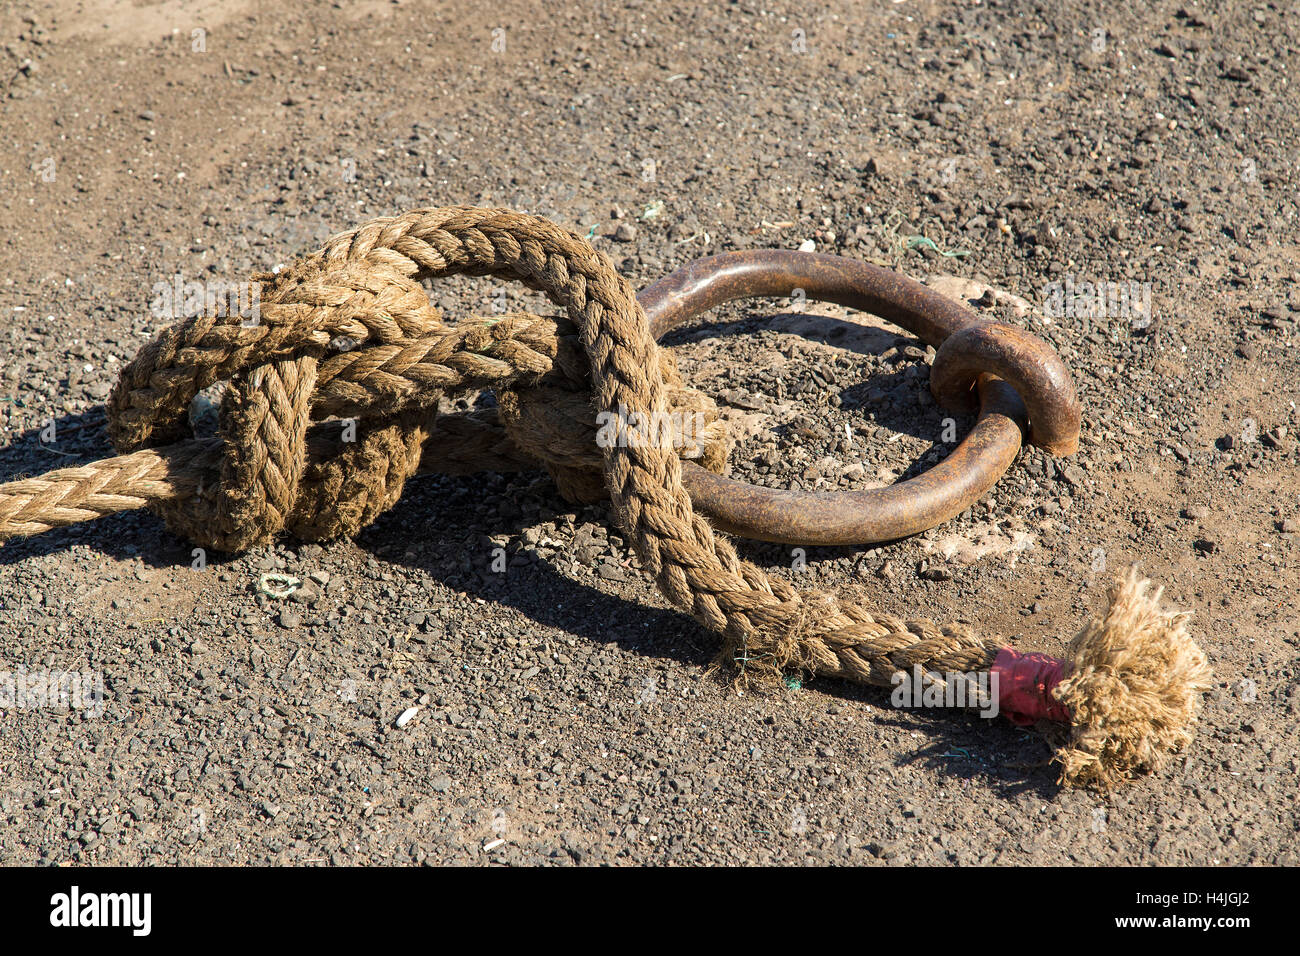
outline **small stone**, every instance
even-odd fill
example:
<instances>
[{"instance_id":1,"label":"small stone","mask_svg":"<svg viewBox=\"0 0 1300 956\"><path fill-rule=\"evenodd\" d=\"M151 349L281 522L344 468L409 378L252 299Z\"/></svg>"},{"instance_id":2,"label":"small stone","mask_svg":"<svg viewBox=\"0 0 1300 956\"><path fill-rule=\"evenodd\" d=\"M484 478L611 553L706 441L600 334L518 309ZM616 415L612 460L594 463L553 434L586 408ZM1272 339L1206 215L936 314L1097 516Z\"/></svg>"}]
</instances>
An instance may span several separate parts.
<instances>
[{"instance_id":1,"label":"small stone","mask_svg":"<svg viewBox=\"0 0 1300 956\"><path fill-rule=\"evenodd\" d=\"M1198 538L1193 543L1193 548L1200 553L1209 554L1216 553L1219 549L1219 545L1216 540L1209 538Z\"/></svg>"},{"instance_id":2,"label":"small stone","mask_svg":"<svg viewBox=\"0 0 1300 956\"><path fill-rule=\"evenodd\" d=\"M872 842L867 848L870 853L878 859L887 860L895 858L897 854L895 847L891 844L884 844Z\"/></svg>"},{"instance_id":3,"label":"small stone","mask_svg":"<svg viewBox=\"0 0 1300 956\"><path fill-rule=\"evenodd\" d=\"M319 601L322 596L322 592L318 583L309 577L303 580L302 585L289 596L291 601L311 605Z\"/></svg>"},{"instance_id":4,"label":"small stone","mask_svg":"<svg viewBox=\"0 0 1300 956\"><path fill-rule=\"evenodd\" d=\"M1065 481L1073 487L1078 488L1084 485L1086 478L1085 472L1078 465L1070 464L1061 469L1061 474Z\"/></svg>"},{"instance_id":5,"label":"small stone","mask_svg":"<svg viewBox=\"0 0 1300 956\"><path fill-rule=\"evenodd\" d=\"M620 566L607 562L602 562L597 567L597 573L603 579L614 581L625 581L627 578L626 574Z\"/></svg>"},{"instance_id":6,"label":"small stone","mask_svg":"<svg viewBox=\"0 0 1300 956\"><path fill-rule=\"evenodd\" d=\"M728 404L742 409L758 411L766 408L766 403L763 398L751 392L739 389L726 389L719 393L719 397Z\"/></svg>"},{"instance_id":7,"label":"small stone","mask_svg":"<svg viewBox=\"0 0 1300 956\"><path fill-rule=\"evenodd\" d=\"M927 580L942 582L952 580L953 576L952 572L946 568L938 566L927 568L921 572L921 576Z\"/></svg>"},{"instance_id":8,"label":"small stone","mask_svg":"<svg viewBox=\"0 0 1300 956\"><path fill-rule=\"evenodd\" d=\"M281 626L287 629L295 629L301 625L303 617L301 613L295 610L285 609L280 612L278 620Z\"/></svg>"},{"instance_id":9,"label":"small stone","mask_svg":"<svg viewBox=\"0 0 1300 956\"><path fill-rule=\"evenodd\" d=\"M1280 522L1279 528L1282 533L1291 534L1295 534L1300 533L1300 520L1293 518L1287 519Z\"/></svg>"},{"instance_id":10,"label":"small stone","mask_svg":"<svg viewBox=\"0 0 1300 956\"><path fill-rule=\"evenodd\" d=\"M446 794L452 785L452 779L446 774L434 777L430 782L430 787L434 792Z\"/></svg>"},{"instance_id":11,"label":"small stone","mask_svg":"<svg viewBox=\"0 0 1300 956\"><path fill-rule=\"evenodd\" d=\"M816 249L816 243L811 239L804 239L798 248L798 251L803 252L814 252Z\"/></svg>"},{"instance_id":12,"label":"small stone","mask_svg":"<svg viewBox=\"0 0 1300 956\"><path fill-rule=\"evenodd\" d=\"M635 240L637 236L637 231L635 226L630 223L621 222L615 230L614 235L614 240L622 242L630 242Z\"/></svg>"}]
</instances>

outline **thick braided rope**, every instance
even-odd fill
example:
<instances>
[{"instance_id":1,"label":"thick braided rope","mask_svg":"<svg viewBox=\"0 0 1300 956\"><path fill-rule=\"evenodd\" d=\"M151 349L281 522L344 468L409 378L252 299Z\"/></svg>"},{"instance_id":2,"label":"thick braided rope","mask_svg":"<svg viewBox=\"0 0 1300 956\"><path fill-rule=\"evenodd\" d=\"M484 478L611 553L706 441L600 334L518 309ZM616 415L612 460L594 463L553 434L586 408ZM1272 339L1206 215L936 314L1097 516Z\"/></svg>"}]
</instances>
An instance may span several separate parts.
<instances>
[{"instance_id":1,"label":"thick braided rope","mask_svg":"<svg viewBox=\"0 0 1300 956\"><path fill-rule=\"evenodd\" d=\"M968 628L894 617L820 591L801 592L746 562L695 513L681 483L679 453L721 471L730 444L712 401L684 387L669 357L656 348L630 287L590 245L546 221L500 209L428 209L364 224L278 275L264 276L261 318L249 327L230 317L204 316L166 329L124 370L108 406L119 457L0 485L0 540L135 507L152 506L180 535L214 547L236 551L267 541L281 528L310 541L354 534L399 499L405 480L419 469L459 473L485 467L511 471L542 462L567 497L582 501L608 490L617 522L666 597L723 636L725 650L748 674L775 675L792 668L887 686L921 667L930 681L1000 669L1011 676L1013 713L1028 717L1063 706L1071 716L1071 742L1058 753L1064 782L1109 787L1136 770L1156 770L1185 745L1210 673L1204 654L1185 632L1186 615L1160 609L1160 593L1132 572L1111 596L1110 610L1079 631L1067 661L1041 661L976 637ZM509 276L545 293L568 314L558 322L524 314L444 326L417 282L458 272ZM597 438L595 414L618 409L659 417L669 408L704 415L703 442L675 431L670 441L631 440L610 443ZM226 381L218 439L188 438L187 410L200 389ZM439 402L451 393L484 386L496 390L499 407L439 419ZM340 416L359 418L356 440L340 436ZM1067 677L1051 692L1044 667ZM981 709L985 702L977 684L965 699Z\"/></svg>"},{"instance_id":2,"label":"thick braided rope","mask_svg":"<svg viewBox=\"0 0 1300 956\"><path fill-rule=\"evenodd\" d=\"M961 627L940 628L926 622L905 622L814 591L805 596L746 562L695 513L680 480L680 462L673 450L653 443L616 442L604 448L607 484L617 522L633 543L640 559L667 598L753 659L779 669L794 667L886 685L894 673L918 663L937 671L971 671L989 666L996 649ZM544 220L504 210L455 208L422 210L391 219L376 220L329 240L321 255L328 261L361 261L392 268L415 279L459 273L511 275L546 293L574 322L590 362L592 398L596 409L630 408L656 413L667 409L667 389L659 370L658 350L630 284L617 273L608 259L577 237Z\"/></svg>"},{"instance_id":3,"label":"thick braided rope","mask_svg":"<svg viewBox=\"0 0 1300 956\"><path fill-rule=\"evenodd\" d=\"M471 388L515 386L554 381L571 391L586 388L586 360L572 330L536 316L517 314L445 328L418 283L390 267L314 256L275 276L266 276L260 321L248 327L233 317L201 316L167 329L126 368L110 400L110 431L120 449L128 451L169 438L183 429L184 411L200 388L229 376L234 383L222 405L221 430L229 448L218 479L201 486L196 500L155 502L154 506L177 533L223 550L238 551L267 542L284 527L308 541L354 534L398 500L406 478L421 465L421 448L435 427L438 396ZM589 416L574 413L575 394L558 390L525 421L503 421L515 444L548 467L570 500L593 500L602 490ZM360 442L325 460L305 455L307 409L312 417L364 415L368 423ZM708 466L721 468L725 435L715 430L705 436L712 446ZM678 389L680 400L704 398L688 389ZM393 417L388 426L376 427L375 418Z\"/></svg>"},{"instance_id":4,"label":"thick braided rope","mask_svg":"<svg viewBox=\"0 0 1300 956\"><path fill-rule=\"evenodd\" d=\"M136 510L196 496L205 485L218 482L224 446L218 438L202 441L190 439L155 449L151 448L85 465L13 481L0 486L0 539L34 535L125 511ZM471 474L483 471L511 472L533 470L539 462L503 436L495 408L427 421L427 435L418 474ZM307 433L310 460L327 461L345 451L336 427L312 426ZM599 458L593 445L589 459ZM328 540L324 537L304 540Z\"/></svg>"},{"instance_id":5,"label":"thick braided rope","mask_svg":"<svg viewBox=\"0 0 1300 956\"><path fill-rule=\"evenodd\" d=\"M630 285L588 243L544 220L504 210L454 207L377 220L331 239L320 252L265 280L260 322L252 326L208 315L164 330L124 371L109 403L111 433L123 457L0 488L1 533L26 533L143 503L159 510L178 533L225 550L245 550L284 530L314 540L354 533L395 502L424 457L447 458L447 448L431 449L438 395L474 387L495 387L501 399L500 419L526 457L540 460L580 499L601 490L569 467L591 448L568 449L559 436L574 436L572 425L555 425L553 442L536 440L546 420L536 410L566 407L568 421L593 420L595 410L665 411L683 398L661 358ZM620 442L601 449L615 517L666 598L724 637L730 652L751 670L800 669L883 685L915 665L941 672L985 670L997 649L964 629L895 618L821 592L800 593L745 561L694 510L681 484L677 450L654 443ZM509 275L542 292L567 312L571 329L526 315L447 329L431 307L418 281L455 273ZM188 404L199 390L224 379L232 383L221 410L221 442L182 441ZM310 421L352 413L368 415L360 440L324 451L332 424ZM483 417L457 424L460 440L479 442L478 452L509 466L517 457L488 438ZM575 335L587 357L586 369L563 344ZM558 395L589 375L589 396Z\"/></svg>"},{"instance_id":6,"label":"thick braided rope","mask_svg":"<svg viewBox=\"0 0 1300 956\"><path fill-rule=\"evenodd\" d=\"M541 386L550 390L543 403L531 389L500 390L502 404L518 405L503 428L500 408L487 408L443 417L426 408L417 420L427 435L417 473L462 475L485 471L510 472L534 470L540 464L594 481L601 498L606 497L600 478L603 462L597 444L593 410L586 393ZM176 499L188 499L219 483L223 444L192 439L0 484L0 539L37 534L127 510L164 505ZM673 390L674 408L700 413L710 420L699 437L703 452L696 460L717 472L724 468L729 441L722 423L712 420L717 408L695 390L682 388ZM336 425L314 424L308 430L309 462L329 461L347 452ZM375 428L374 416L365 416L365 399L350 396L347 409ZM366 395L367 383L346 381L335 379ZM331 511L335 504L321 491L321 507ZM556 323L527 316L554 331ZM376 405L383 406L387 400L378 395ZM330 534L306 539L325 540Z\"/></svg>"}]
</instances>

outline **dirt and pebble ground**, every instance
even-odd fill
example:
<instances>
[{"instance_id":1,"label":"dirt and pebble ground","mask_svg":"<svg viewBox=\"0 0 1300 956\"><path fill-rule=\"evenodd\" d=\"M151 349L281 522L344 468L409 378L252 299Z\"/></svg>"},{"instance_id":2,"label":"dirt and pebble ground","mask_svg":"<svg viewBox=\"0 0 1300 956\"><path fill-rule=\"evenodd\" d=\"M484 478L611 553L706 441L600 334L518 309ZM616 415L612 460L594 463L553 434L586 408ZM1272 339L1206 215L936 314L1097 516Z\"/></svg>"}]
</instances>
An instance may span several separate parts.
<instances>
[{"instance_id":1,"label":"dirt and pebble ground","mask_svg":"<svg viewBox=\"0 0 1300 956\"><path fill-rule=\"evenodd\" d=\"M897 267L951 291L953 274L1023 298L978 306L1047 337L1074 370L1086 410L1082 450L1069 460L1026 451L985 501L932 533L879 548L808 548L805 569L787 547L743 544L745 554L805 585L859 585L890 611L968 620L1027 647L1060 652L1115 570L1137 561L1184 608L1217 673L1192 749L1167 771L1106 796L1058 789L1042 736L1000 722L891 708L888 693L826 681L755 696L707 674L712 637L659 598L600 507L572 509L543 475L425 478L358 540L222 557L196 571L191 549L148 513L124 514L0 549L0 649L4 671L89 670L103 674L104 712L0 711L0 861L8 863L395 863L1296 864L1300 501L1297 218L1299 40L1289 3L997 1L760 4L368 2L15 2L0 9L0 263L0 480L107 456L102 405L118 369L163 322L149 311L155 282L246 278L368 218L422 205L494 203L549 216L594 241L640 286L708 251L802 245ZM925 468L952 447L926 385L928 352L910 337L842 309L778 301L738 304L670 337L688 379L718 398L741 438L733 473L772 486L867 488ZM1050 282L1147 287L1151 314L1050 315ZM487 281L441 282L430 294L452 316L486 312L501 294ZM259 593L266 572L305 582L285 601ZM537 299L507 288L511 308Z\"/></svg>"}]
</instances>

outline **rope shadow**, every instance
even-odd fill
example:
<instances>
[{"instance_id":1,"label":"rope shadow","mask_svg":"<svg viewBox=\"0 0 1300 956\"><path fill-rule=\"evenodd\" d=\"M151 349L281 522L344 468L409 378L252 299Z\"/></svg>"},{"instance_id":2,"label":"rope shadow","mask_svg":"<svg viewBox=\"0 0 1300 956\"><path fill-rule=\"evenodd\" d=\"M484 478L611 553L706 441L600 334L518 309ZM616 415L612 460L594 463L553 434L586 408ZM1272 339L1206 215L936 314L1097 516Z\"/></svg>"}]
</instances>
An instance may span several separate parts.
<instances>
[{"instance_id":1,"label":"rope shadow","mask_svg":"<svg viewBox=\"0 0 1300 956\"><path fill-rule=\"evenodd\" d=\"M895 709L889 703L888 691L879 689L887 714L872 714L878 724L898 729L901 738L918 730L925 735L925 741L909 754L896 754L892 763L899 768L920 763L931 771L961 780L978 780L1008 801L1027 793L1048 802L1063 790L1055 781L1055 773L1048 764L1046 743L1039 735L1015 727L1001 717L985 718L969 711L949 709Z\"/></svg>"},{"instance_id":2,"label":"rope shadow","mask_svg":"<svg viewBox=\"0 0 1300 956\"><path fill-rule=\"evenodd\" d=\"M83 545L109 558L120 560L138 558L147 566L154 569L191 564L194 546L169 532L163 522L145 508L136 511L122 512L87 522L56 529L27 538L15 538L0 547L0 567L8 567L30 559L44 557L69 550L75 545ZM208 550L205 560L209 568L220 568L233 561L236 557Z\"/></svg>"},{"instance_id":3,"label":"rope shadow","mask_svg":"<svg viewBox=\"0 0 1300 956\"><path fill-rule=\"evenodd\" d=\"M486 474L466 477L430 476L407 490L397 505L356 536L356 544L376 557L423 572L449 588L512 608L542 626L557 628L595 643L612 643L643 656L667 656L693 666L707 666L714 657L711 638L691 619L673 610L630 601L582 582L563 572L550 558L532 558L512 539L504 550L509 567L503 574L488 570L493 556L483 543L467 545L467 540L506 535L515 540L540 518L528 517L517 507L500 507L506 501L517 502L524 487L536 480ZM554 499L541 499L540 507L556 506L558 515L572 513L576 523L608 524L608 515L589 506L569 513L547 478ZM510 516L487 527L459 519L484 511ZM407 539L417 527L421 546L415 550L390 547L392 539ZM648 595L655 593L649 583L633 572L626 577ZM456 508L463 499L479 502L478 508ZM475 557L467 561L467 549L476 548ZM418 514L435 515L421 522ZM521 554L527 563L514 561Z\"/></svg>"},{"instance_id":4,"label":"rope shadow","mask_svg":"<svg viewBox=\"0 0 1300 956\"><path fill-rule=\"evenodd\" d=\"M92 460L114 454L106 432L107 418L103 407L99 406L77 413L56 417L37 413L23 414L35 410L22 406L0 418L0 423L16 430L13 442L0 448L0 483L16 480L21 477L42 474L49 471L85 463L82 459ZM54 441L45 441L41 434L52 425ZM0 411L11 406L0 404Z\"/></svg>"},{"instance_id":5,"label":"rope shadow","mask_svg":"<svg viewBox=\"0 0 1300 956\"><path fill-rule=\"evenodd\" d=\"M466 537L508 535L513 538L532 523L517 506L520 499L535 495L542 506L553 505L557 516L571 515L576 526L587 522L612 528L607 504L572 508L557 497L550 481L495 475L424 480L356 539L357 544L377 558L421 570L449 588L511 608L540 625L555 628L598 644L614 644L639 656L667 658L703 670L716 659L717 638L685 614L605 592L569 576L551 559L533 560L502 575L485 570L486 560L465 570L463 561L451 556L464 547ZM1023 772L1016 764L1032 769L1043 760L1043 742L1002 720L982 718L966 711L909 709L906 717L893 711L889 690L826 677L809 687L846 702L871 704L871 719L896 728L903 734L921 728L928 741L910 757L894 756L896 766L920 761L935 773L955 779L979 779L1007 800L1027 791L1048 800L1060 789L1045 771ZM766 557L779 556L772 564L784 564L789 558L781 545L732 538L738 549L763 565ZM474 517L475 511L495 511L507 500L517 505L500 509L511 516L487 529L457 516ZM398 555L391 541L407 537L419 525L422 549ZM955 748L976 752L1009 751L1007 764L965 757ZM809 548L809 561L862 548ZM632 578L647 599L658 592L640 576ZM476 510L449 507L462 499L480 502ZM421 523L416 514L435 514Z\"/></svg>"},{"instance_id":6,"label":"rope shadow","mask_svg":"<svg viewBox=\"0 0 1300 956\"><path fill-rule=\"evenodd\" d=\"M596 644L612 643L638 656L668 658L702 671L716 659L716 638L691 618L675 610L644 604L658 592L639 574L627 576L640 593L633 602L577 580L550 559L530 560L499 575L485 569L489 561L464 563L467 541L503 535L516 539L541 516L527 516L519 501L572 517L575 524L610 526L607 503L572 509L557 496L549 478L529 475L432 476L412 483L398 504L355 538L357 546L379 559L422 571L449 588L509 607L540 625L555 628ZM897 766L920 760L935 772L955 779L978 778L1009 799L1025 791L1049 799L1058 789L1040 774L1024 775L999 767L954 759L954 747L1006 748L1012 727L998 727L991 739L978 716L914 710L907 719L889 714L889 690L833 679L819 679L814 690L848 702L866 703L875 708L870 718L909 733L922 721L928 742L910 758L894 756ZM0 550L0 567L51 554L82 544L117 559L137 557L155 569L189 563L191 545L170 533L160 519L143 510L123 513L11 542ZM738 550L755 563L771 566L788 562L786 546L733 538ZM821 547L808 549L810 562L875 549L871 548ZM1027 765L1042 749L1023 742L1016 749ZM222 567L235 557L214 552L208 556L209 567ZM484 511L499 517L488 528L479 521Z\"/></svg>"}]
</instances>

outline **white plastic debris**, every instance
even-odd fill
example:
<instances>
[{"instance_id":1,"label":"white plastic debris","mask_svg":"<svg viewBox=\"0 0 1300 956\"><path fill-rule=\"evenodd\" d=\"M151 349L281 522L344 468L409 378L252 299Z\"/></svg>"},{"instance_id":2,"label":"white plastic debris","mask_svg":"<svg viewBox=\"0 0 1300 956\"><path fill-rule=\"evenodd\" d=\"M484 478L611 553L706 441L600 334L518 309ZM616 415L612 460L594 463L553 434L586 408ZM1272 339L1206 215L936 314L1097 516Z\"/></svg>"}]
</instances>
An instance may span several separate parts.
<instances>
[{"instance_id":1,"label":"white plastic debris","mask_svg":"<svg viewBox=\"0 0 1300 956\"><path fill-rule=\"evenodd\" d=\"M411 707L404 711L396 720L396 728L402 728L405 726L416 716L419 711L420 707Z\"/></svg>"}]
</instances>

